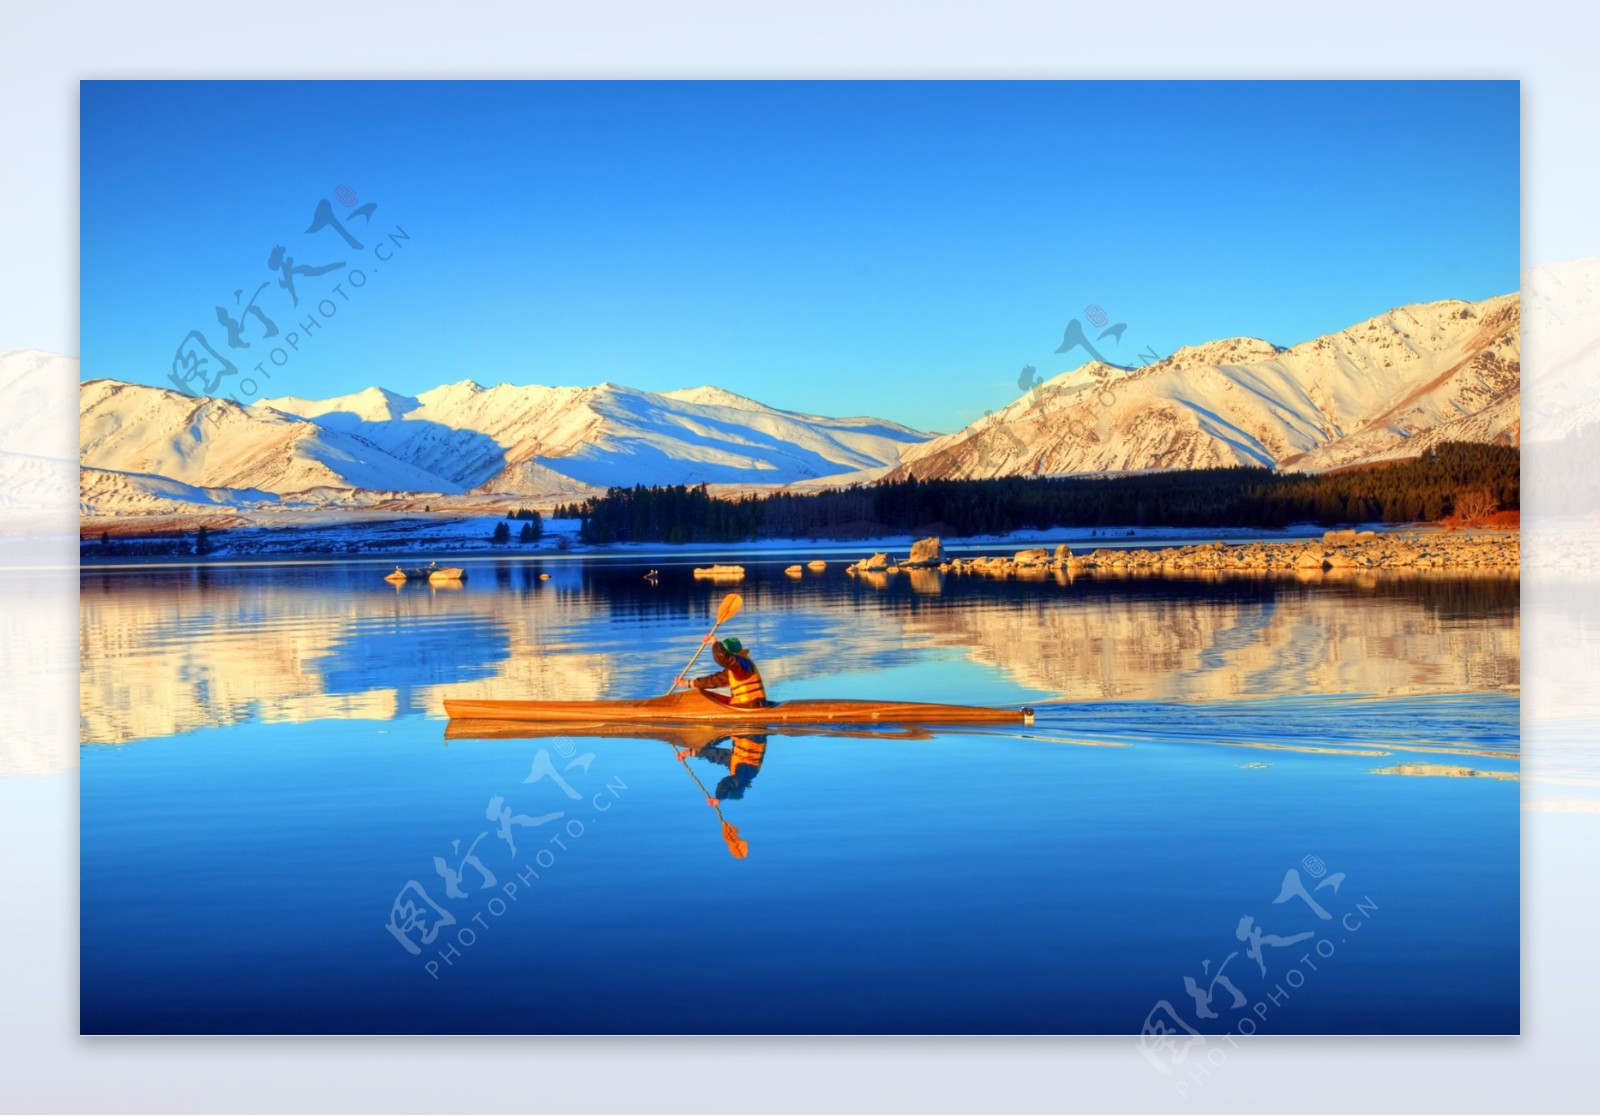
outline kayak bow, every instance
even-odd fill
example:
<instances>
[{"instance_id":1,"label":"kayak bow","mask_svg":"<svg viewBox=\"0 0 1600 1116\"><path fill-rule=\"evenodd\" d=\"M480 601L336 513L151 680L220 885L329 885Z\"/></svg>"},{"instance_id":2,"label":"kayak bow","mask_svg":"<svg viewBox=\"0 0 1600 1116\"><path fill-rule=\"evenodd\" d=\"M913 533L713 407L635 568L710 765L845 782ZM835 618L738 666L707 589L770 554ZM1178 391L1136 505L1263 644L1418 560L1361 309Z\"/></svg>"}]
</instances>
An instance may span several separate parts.
<instances>
[{"instance_id":1,"label":"kayak bow","mask_svg":"<svg viewBox=\"0 0 1600 1116\"><path fill-rule=\"evenodd\" d=\"M1032 708L1011 709L930 703L859 700L796 700L748 709L733 708L694 690L661 697L627 701L588 701L584 702L448 699L443 702L449 719L558 723L568 725L595 724L651 724L698 723L747 725L896 723L901 724L1032 724Z\"/></svg>"}]
</instances>

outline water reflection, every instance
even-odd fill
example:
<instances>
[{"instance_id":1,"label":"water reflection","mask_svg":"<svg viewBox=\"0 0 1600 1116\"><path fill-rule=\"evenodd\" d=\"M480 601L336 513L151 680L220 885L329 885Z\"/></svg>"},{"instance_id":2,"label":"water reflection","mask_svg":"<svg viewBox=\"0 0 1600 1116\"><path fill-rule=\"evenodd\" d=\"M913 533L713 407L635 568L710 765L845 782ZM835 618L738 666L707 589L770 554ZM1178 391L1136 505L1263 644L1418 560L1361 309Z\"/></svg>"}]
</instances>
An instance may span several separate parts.
<instances>
[{"instance_id":1,"label":"water reflection","mask_svg":"<svg viewBox=\"0 0 1600 1116\"><path fill-rule=\"evenodd\" d=\"M723 804L743 801L752 788L765 763L771 737L817 737L889 740L929 740L934 735L928 729L914 726L886 729L856 729L791 727L753 732L730 731L726 726L687 724L679 725L595 724L553 725L519 721L452 721L446 725L445 740L546 739L570 745L572 736L588 739L622 738L665 743L671 750L673 760L682 766L713 813L728 851L736 860L749 857L750 843L723 813ZM711 770L709 788L696 766Z\"/></svg>"},{"instance_id":2,"label":"water reflection","mask_svg":"<svg viewBox=\"0 0 1600 1116\"><path fill-rule=\"evenodd\" d=\"M1289 579L1047 579L1030 583L953 577L928 571L889 577L785 577L786 559L746 564L745 606L730 632L763 649L763 672L776 697L867 696L989 704L1049 697L1186 701L1320 694L1446 693L1510 688L1519 682L1519 584L1514 578L1386 577L1298 583ZM116 743L248 720L300 721L329 717L441 716L444 695L585 700L664 692L679 657L689 653L724 591L670 565L647 581L638 563L500 561L476 564L460 588L415 585L396 590L381 579L392 564L367 563L84 570L81 580L81 739Z\"/></svg>"}]
</instances>

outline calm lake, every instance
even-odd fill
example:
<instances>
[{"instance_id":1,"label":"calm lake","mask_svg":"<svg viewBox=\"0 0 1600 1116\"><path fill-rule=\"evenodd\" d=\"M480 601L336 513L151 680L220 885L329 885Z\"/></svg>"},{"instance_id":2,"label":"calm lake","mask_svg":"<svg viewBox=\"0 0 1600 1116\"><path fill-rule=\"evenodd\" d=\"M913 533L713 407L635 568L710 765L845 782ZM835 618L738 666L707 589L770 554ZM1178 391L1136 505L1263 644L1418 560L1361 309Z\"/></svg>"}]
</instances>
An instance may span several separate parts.
<instances>
[{"instance_id":1,"label":"calm lake","mask_svg":"<svg viewBox=\"0 0 1600 1116\"><path fill-rule=\"evenodd\" d=\"M838 554L822 574L784 575L813 551L738 557L749 573L736 587L694 580L686 556L472 559L462 588L386 585L380 561L91 568L82 571L81 1026L84 1033L796 1033L1386 1033L1509 1033L1519 1028L1519 582L1513 577L988 580L925 574L850 579ZM442 697L623 698L666 692L731 587L745 596L744 611L723 630L751 646L774 699L847 696L1037 707L1033 727L773 733L750 740L718 736L446 738ZM749 851L734 857L724 822Z\"/></svg>"}]
</instances>

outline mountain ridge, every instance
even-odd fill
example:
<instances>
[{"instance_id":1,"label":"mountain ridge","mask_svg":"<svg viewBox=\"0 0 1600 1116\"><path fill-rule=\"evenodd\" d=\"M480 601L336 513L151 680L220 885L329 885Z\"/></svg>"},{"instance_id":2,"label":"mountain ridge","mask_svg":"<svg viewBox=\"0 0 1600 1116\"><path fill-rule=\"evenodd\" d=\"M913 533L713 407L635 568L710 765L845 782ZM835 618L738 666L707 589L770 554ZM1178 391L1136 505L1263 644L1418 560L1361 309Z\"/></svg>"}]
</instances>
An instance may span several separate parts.
<instances>
[{"instance_id":1,"label":"mountain ridge","mask_svg":"<svg viewBox=\"0 0 1600 1116\"><path fill-rule=\"evenodd\" d=\"M1287 347L1248 335L1202 342L1136 369L1090 361L1040 381L1012 402L951 434L935 435L871 416L835 418L779 409L711 384L652 393L607 381L591 386L483 385L468 377L408 395L376 384L324 400L281 395L247 405L106 378L80 382L80 510L85 517L229 503L286 506L307 497L342 506L430 494L444 500L504 496L548 503L582 498L616 484L708 484L724 490L810 489L915 475L920 479L1116 473L1243 464L1309 472L1417 455L1446 439L1520 443L1520 297L1515 293L1472 302L1454 299L1396 307L1330 334Z\"/></svg>"},{"instance_id":2,"label":"mountain ridge","mask_svg":"<svg viewBox=\"0 0 1600 1116\"><path fill-rule=\"evenodd\" d=\"M248 405L98 377L80 384L80 465L86 474L79 500L84 515L154 507L165 499L174 506L216 502L224 490L238 490L240 501L260 506L260 492L283 498L306 492L371 492L375 498L404 493L450 497L488 494L571 500L619 483L781 484L891 467L904 446L926 440L926 433L873 417L831 418L783 411L708 385L672 393L646 392L608 382L588 387L498 384L488 388L466 379L408 396L376 385L321 401L283 395Z\"/></svg>"},{"instance_id":3,"label":"mountain ridge","mask_svg":"<svg viewBox=\"0 0 1600 1116\"><path fill-rule=\"evenodd\" d=\"M1090 474L1245 464L1304 472L1418 453L1440 440L1428 432L1446 426L1484 441L1520 442L1520 301L1515 293L1474 302L1447 300L1396 307L1331 334L1286 347L1256 338L1232 338L1181 348L1169 357L1132 370L1092 361L1043 381L1009 404L960 430L905 452L888 479L967 479L988 476Z\"/></svg>"}]
</instances>

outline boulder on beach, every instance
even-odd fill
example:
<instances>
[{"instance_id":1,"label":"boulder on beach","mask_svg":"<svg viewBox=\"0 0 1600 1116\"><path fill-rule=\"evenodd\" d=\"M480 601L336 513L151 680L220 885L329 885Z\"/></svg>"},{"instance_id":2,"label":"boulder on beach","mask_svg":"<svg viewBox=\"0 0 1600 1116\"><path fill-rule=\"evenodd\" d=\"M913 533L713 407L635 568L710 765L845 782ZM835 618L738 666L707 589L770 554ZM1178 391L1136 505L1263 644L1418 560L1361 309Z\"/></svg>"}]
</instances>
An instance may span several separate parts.
<instances>
[{"instance_id":1,"label":"boulder on beach","mask_svg":"<svg viewBox=\"0 0 1600 1116\"><path fill-rule=\"evenodd\" d=\"M1070 546L1065 543L1061 543L1055 548L1054 557L1054 564L1059 567L1064 567L1072 560L1073 556Z\"/></svg>"},{"instance_id":2,"label":"boulder on beach","mask_svg":"<svg viewBox=\"0 0 1600 1116\"><path fill-rule=\"evenodd\" d=\"M1031 566L1048 564L1050 557L1049 552L1041 548L1035 548L1016 552L1012 560L1017 566Z\"/></svg>"},{"instance_id":3,"label":"boulder on beach","mask_svg":"<svg viewBox=\"0 0 1600 1116\"><path fill-rule=\"evenodd\" d=\"M909 558L904 564L908 566L934 566L939 564L943 557L941 542L939 537L929 537L918 540L912 545Z\"/></svg>"},{"instance_id":4,"label":"boulder on beach","mask_svg":"<svg viewBox=\"0 0 1600 1116\"><path fill-rule=\"evenodd\" d=\"M1310 548L1301 552L1295 560L1295 568L1303 570L1322 569L1324 565L1324 558L1320 549Z\"/></svg>"}]
</instances>

